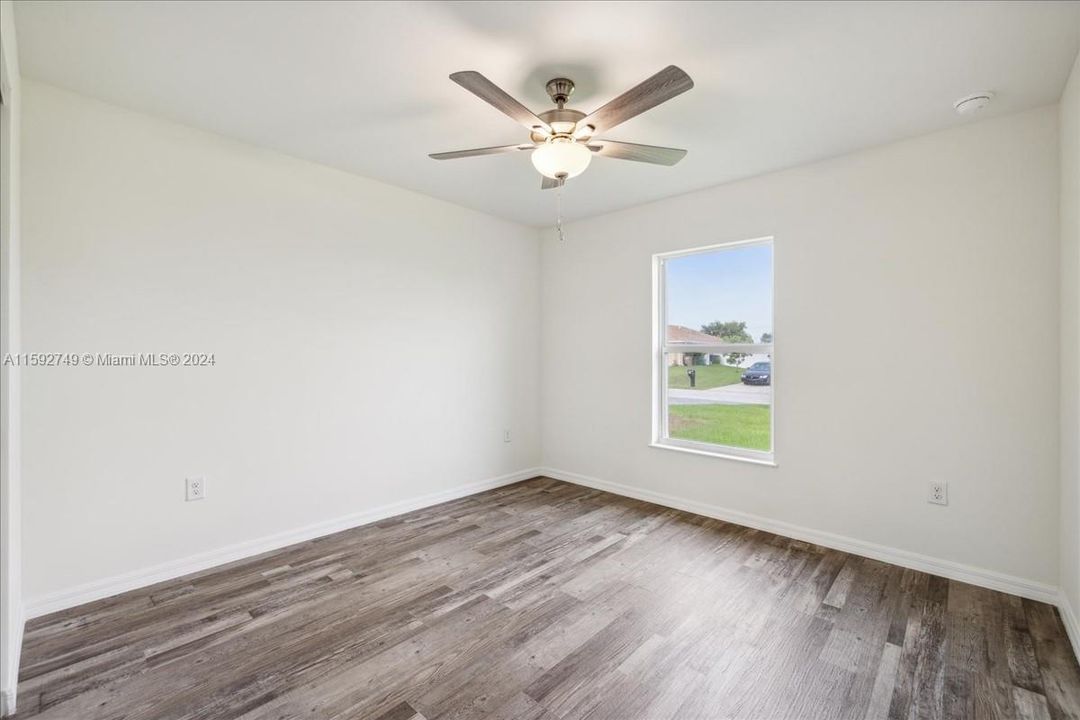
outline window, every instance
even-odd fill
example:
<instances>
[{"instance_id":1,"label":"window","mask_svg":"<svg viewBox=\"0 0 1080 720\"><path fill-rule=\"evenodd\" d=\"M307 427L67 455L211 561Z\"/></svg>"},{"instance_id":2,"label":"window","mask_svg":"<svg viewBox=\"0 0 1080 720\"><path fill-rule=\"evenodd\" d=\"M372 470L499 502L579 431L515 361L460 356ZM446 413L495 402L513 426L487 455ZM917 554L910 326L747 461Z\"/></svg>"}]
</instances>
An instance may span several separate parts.
<instances>
[{"instance_id":1,"label":"window","mask_svg":"<svg viewBox=\"0 0 1080 720\"><path fill-rule=\"evenodd\" d=\"M654 363L654 445L772 463L774 446L773 243L770 237L654 256L656 301Z\"/></svg>"}]
</instances>

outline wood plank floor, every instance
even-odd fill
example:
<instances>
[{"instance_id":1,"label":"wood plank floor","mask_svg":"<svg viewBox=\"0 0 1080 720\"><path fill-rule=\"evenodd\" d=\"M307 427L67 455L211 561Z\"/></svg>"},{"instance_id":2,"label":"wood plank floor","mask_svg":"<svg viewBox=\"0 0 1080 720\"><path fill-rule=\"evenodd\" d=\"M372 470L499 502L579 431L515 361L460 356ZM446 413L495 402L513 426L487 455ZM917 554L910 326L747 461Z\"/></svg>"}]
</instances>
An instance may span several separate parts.
<instances>
[{"instance_id":1,"label":"wood plank floor","mask_svg":"<svg viewBox=\"0 0 1080 720\"><path fill-rule=\"evenodd\" d=\"M1080 671L1054 607L713 520L540 477L35 620L26 629L19 692L19 718L114 719L291 718L398 720L476 718L505 720L711 718L1080 718Z\"/></svg>"}]
</instances>

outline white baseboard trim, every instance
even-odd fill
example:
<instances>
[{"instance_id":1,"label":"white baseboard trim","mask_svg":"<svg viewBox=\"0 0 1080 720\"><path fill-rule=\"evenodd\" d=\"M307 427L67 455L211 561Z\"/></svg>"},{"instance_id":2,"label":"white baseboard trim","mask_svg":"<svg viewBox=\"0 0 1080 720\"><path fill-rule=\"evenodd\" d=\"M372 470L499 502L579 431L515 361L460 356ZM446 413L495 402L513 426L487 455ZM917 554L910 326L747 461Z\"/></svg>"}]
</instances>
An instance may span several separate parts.
<instances>
[{"instance_id":1,"label":"white baseboard trim","mask_svg":"<svg viewBox=\"0 0 1080 720\"><path fill-rule=\"evenodd\" d=\"M385 505L330 520L235 544L47 594L27 600L24 617L31 619L217 566L244 559L291 545L382 520L391 517L535 477L541 474L540 468L529 468L520 471Z\"/></svg>"},{"instance_id":2,"label":"white baseboard trim","mask_svg":"<svg viewBox=\"0 0 1080 720\"><path fill-rule=\"evenodd\" d=\"M873 543L730 509L620 484L554 468L541 468L545 476L583 486L709 517L842 551L978 586L1056 605L1060 603L1059 589L1054 586L990 570Z\"/></svg>"},{"instance_id":3,"label":"white baseboard trim","mask_svg":"<svg viewBox=\"0 0 1080 720\"><path fill-rule=\"evenodd\" d=\"M0 692L0 717L6 717L15 713L16 705L16 695L14 689L5 689Z\"/></svg>"},{"instance_id":4,"label":"white baseboard trim","mask_svg":"<svg viewBox=\"0 0 1080 720\"><path fill-rule=\"evenodd\" d=\"M3 644L3 652L12 652L12 656L8 658L8 676L1 679L0 686L0 717L6 717L15 713L16 707L19 666L25 622L20 605L16 605L15 610L17 621L12 629L11 638Z\"/></svg>"},{"instance_id":5,"label":"white baseboard trim","mask_svg":"<svg viewBox=\"0 0 1080 720\"><path fill-rule=\"evenodd\" d=\"M1067 633L1071 642L1074 653L1078 661L1080 661L1080 616L1072 606L1066 594L1062 591L1057 603L1061 617Z\"/></svg>"}]
</instances>

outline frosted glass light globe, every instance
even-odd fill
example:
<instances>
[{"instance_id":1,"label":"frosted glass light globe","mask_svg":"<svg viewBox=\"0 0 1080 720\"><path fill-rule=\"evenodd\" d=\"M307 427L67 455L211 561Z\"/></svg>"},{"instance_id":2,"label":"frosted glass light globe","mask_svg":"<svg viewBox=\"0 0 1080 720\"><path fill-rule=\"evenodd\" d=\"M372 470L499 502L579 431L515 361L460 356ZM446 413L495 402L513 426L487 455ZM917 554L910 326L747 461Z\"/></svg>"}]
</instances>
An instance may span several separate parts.
<instances>
[{"instance_id":1,"label":"frosted glass light globe","mask_svg":"<svg viewBox=\"0 0 1080 720\"><path fill-rule=\"evenodd\" d=\"M543 176L555 179L564 174L566 178L572 178L582 173L589 165L592 153L585 145L569 139L557 139L539 146L532 152L531 159L534 166Z\"/></svg>"}]
</instances>

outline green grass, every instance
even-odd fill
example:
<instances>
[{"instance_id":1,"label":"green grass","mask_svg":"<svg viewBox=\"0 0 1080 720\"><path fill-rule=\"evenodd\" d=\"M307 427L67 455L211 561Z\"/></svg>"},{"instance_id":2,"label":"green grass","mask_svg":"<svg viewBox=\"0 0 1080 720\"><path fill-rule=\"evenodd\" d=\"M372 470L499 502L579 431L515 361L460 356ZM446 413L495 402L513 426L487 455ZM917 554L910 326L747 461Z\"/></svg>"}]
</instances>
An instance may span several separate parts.
<instances>
[{"instance_id":1,"label":"green grass","mask_svg":"<svg viewBox=\"0 0 1080 720\"><path fill-rule=\"evenodd\" d=\"M718 364L693 366L696 371L696 389L707 389L739 383L743 369L736 367ZM681 365L668 366L668 388L690 388L689 379L686 372L687 368Z\"/></svg>"},{"instance_id":2,"label":"green grass","mask_svg":"<svg viewBox=\"0 0 1080 720\"><path fill-rule=\"evenodd\" d=\"M670 437L740 448L766 451L770 451L770 407L766 405L669 405L669 431Z\"/></svg>"}]
</instances>

